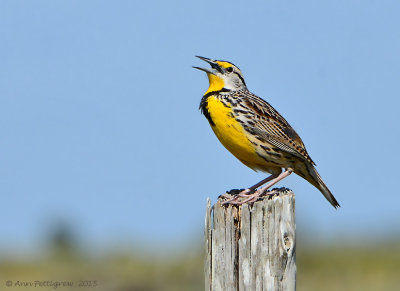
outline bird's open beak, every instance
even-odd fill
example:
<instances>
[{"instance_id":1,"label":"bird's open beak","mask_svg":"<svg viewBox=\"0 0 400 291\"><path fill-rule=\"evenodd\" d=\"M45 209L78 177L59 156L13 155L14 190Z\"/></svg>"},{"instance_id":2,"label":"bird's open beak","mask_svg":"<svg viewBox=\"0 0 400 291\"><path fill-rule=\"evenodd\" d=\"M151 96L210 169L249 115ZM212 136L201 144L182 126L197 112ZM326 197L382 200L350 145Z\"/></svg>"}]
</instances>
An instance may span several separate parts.
<instances>
[{"instance_id":1,"label":"bird's open beak","mask_svg":"<svg viewBox=\"0 0 400 291\"><path fill-rule=\"evenodd\" d=\"M221 68L216 61L211 59L199 56L195 56L198 58L204 61L205 61L211 65L211 68L203 68L194 66L192 67L214 75L218 72L222 73L222 69Z\"/></svg>"}]
</instances>

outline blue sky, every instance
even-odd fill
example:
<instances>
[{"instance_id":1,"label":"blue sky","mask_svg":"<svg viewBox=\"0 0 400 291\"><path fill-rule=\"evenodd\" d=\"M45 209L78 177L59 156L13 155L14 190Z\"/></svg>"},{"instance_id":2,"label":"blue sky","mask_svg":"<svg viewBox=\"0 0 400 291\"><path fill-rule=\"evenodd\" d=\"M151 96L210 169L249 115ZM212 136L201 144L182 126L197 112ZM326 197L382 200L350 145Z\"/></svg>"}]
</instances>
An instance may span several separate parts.
<instances>
[{"instance_id":1,"label":"blue sky","mask_svg":"<svg viewBox=\"0 0 400 291\"><path fill-rule=\"evenodd\" d=\"M362 234L374 239L387 234L399 234L400 219L398 186L400 157L396 150L400 140L399 124L400 26L398 1L256 1L252 4L227 1L2 1L0 5L0 136L0 187L2 203L2 250L35 248L54 222L65 220L76 226L84 241L91 247L134 242L158 243L164 240L172 244L186 237L201 236L207 196L214 199L226 190L250 186L266 176L245 167L220 145L198 108L201 97L209 85L205 73L192 69L192 65L203 65L194 55L229 60L242 69L249 89L269 102L288 120L301 136L320 173L342 206L336 212L317 190L294 174L279 184L293 189L296 195L298 228L306 229L317 238L349 238Z\"/></svg>"}]
</instances>

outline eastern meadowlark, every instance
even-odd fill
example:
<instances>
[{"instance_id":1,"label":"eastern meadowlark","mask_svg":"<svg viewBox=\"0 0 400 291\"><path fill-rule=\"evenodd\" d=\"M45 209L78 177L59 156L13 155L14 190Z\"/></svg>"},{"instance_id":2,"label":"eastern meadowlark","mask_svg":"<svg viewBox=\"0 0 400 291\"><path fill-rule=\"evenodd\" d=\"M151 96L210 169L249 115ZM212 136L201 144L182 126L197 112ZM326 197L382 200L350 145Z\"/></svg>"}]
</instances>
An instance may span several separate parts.
<instances>
[{"instance_id":1,"label":"eastern meadowlark","mask_svg":"<svg viewBox=\"0 0 400 291\"><path fill-rule=\"evenodd\" d=\"M223 203L240 204L256 201L259 197L273 192L267 192L269 188L293 172L297 174L315 186L335 208L340 206L316 170L315 164L307 152L302 140L296 132L282 116L267 102L250 92L247 88L243 75L237 66L227 61L215 60L196 56L211 65L211 68L193 67L206 72L209 80L209 87L201 100L200 109L205 116L218 139L230 152L244 164L252 169L270 173L270 176L251 187L242 191L237 195ZM257 190L257 188L267 183L267 185ZM283 167L285 171L281 172Z\"/></svg>"}]
</instances>

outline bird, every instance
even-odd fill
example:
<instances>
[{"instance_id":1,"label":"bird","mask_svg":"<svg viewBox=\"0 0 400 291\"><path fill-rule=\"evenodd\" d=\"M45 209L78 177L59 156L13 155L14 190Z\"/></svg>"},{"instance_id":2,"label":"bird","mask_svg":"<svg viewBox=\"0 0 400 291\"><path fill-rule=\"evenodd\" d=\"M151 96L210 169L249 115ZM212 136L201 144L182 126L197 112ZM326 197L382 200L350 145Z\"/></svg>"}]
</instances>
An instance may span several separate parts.
<instances>
[{"instance_id":1,"label":"bird","mask_svg":"<svg viewBox=\"0 0 400 291\"><path fill-rule=\"evenodd\" d=\"M274 185L288 176L293 172L306 180L319 190L335 209L341 206L328 188L315 168L316 165L309 155L301 138L288 122L267 102L249 91L242 73L238 67L229 61L217 60L204 57L195 56L209 64L209 68L193 66L193 68L206 72L209 82L209 87L201 99L199 109L208 121L213 131L223 146L245 165L253 170L265 172L271 175L249 188L241 190L236 196L221 195L227 199L223 204L237 204L252 203L264 196L275 192L268 190Z\"/></svg>"}]
</instances>

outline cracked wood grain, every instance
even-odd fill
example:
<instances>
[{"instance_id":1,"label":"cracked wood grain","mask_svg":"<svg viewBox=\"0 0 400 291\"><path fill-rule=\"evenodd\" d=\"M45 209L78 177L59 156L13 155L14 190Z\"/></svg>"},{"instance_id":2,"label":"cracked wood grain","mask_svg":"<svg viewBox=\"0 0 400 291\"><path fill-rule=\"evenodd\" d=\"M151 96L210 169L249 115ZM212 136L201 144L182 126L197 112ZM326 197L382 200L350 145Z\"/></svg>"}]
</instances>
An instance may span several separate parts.
<instances>
[{"instance_id":1,"label":"cracked wood grain","mask_svg":"<svg viewBox=\"0 0 400 291\"><path fill-rule=\"evenodd\" d=\"M205 225L205 291L243 291L247 290L266 291L292 291L296 289L295 224L295 198L293 192L289 190L279 190L279 194L256 202L252 204L245 204L241 206L221 206L221 199L212 207L210 200L207 201Z\"/></svg>"}]
</instances>

